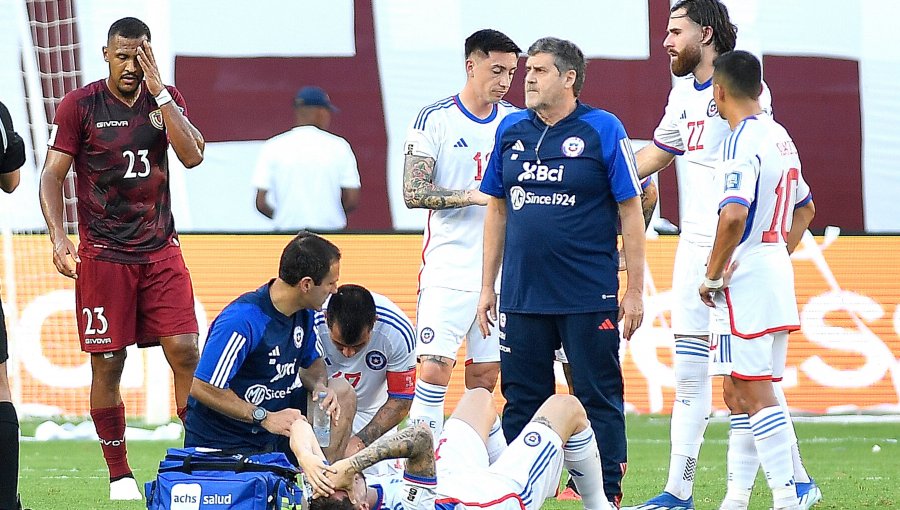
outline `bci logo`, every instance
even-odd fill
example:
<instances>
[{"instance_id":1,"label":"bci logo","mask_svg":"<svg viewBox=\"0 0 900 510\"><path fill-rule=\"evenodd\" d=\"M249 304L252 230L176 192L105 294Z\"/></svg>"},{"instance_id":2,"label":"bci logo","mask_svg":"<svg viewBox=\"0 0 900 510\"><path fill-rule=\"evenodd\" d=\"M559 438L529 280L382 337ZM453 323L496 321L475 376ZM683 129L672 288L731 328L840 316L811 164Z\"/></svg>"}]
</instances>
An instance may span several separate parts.
<instances>
[{"instance_id":1,"label":"bci logo","mask_svg":"<svg viewBox=\"0 0 900 510\"><path fill-rule=\"evenodd\" d=\"M530 180L540 181L561 182L563 179L564 164L556 168L551 168L546 165L534 164L527 162L523 162L523 171L519 174L517 178L519 182Z\"/></svg>"}]
</instances>

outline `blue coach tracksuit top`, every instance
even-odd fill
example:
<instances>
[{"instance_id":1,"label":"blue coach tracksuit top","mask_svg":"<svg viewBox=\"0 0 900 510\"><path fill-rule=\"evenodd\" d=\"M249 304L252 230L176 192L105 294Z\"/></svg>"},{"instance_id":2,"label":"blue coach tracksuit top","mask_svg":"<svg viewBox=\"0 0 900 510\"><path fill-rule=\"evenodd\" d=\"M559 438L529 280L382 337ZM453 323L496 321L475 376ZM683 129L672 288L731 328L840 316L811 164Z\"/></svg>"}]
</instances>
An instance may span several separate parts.
<instances>
[{"instance_id":1,"label":"blue coach tracksuit top","mask_svg":"<svg viewBox=\"0 0 900 510\"><path fill-rule=\"evenodd\" d=\"M613 114L578 102L575 111L550 128L530 109L508 115L498 126L494 147L480 190L492 196L506 199L507 218L500 305L503 312L564 314L616 310L618 285L616 235L619 202L638 196L642 193L633 153L623 125Z\"/></svg>"}]
</instances>

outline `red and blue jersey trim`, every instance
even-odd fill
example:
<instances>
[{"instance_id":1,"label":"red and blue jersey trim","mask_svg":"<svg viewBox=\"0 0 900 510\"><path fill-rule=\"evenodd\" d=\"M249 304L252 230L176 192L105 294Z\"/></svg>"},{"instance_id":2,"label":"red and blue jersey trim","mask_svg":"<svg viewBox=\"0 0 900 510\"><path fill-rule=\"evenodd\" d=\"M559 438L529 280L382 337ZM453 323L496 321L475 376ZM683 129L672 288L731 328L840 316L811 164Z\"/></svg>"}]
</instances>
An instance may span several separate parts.
<instances>
[{"instance_id":1,"label":"red and blue jersey trim","mask_svg":"<svg viewBox=\"0 0 900 510\"><path fill-rule=\"evenodd\" d=\"M437 485L436 477L432 476L430 477L414 475L407 472L404 472L403 476L404 480L412 483L418 485L422 486L433 487Z\"/></svg>"},{"instance_id":2,"label":"red and blue jersey trim","mask_svg":"<svg viewBox=\"0 0 900 510\"><path fill-rule=\"evenodd\" d=\"M728 306L730 326L733 335L743 339L755 339L771 333L782 332L790 332L800 330L800 324L782 325L773 327L757 332L753 332L749 333L745 332L741 332L736 329L734 317L734 308L730 293L730 289L726 288L724 294L725 292L726 301Z\"/></svg>"},{"instance_id":3,"label":"red and blue jersey trim","mask_svg":"<svg viewBox=\"0 0 900 510\"><path fill-rule=\"evenodd\" d=\"M454 102L461 112L469 119L480 124L486 124L492 122L496 118L498 110L497 104L493 104L491 112L486 118L482 119L473 114L467 110L459 98L459 95L454 95L452 98Z\"/></svg>"},{"instance_id":4,"label":"red and blue jersey trim","mask_svg":"<svg viewBox=\"0 0 900 510\"><path fill-rule=\"evenodd\" d=\"M734 196L729 196L722 200L719 205L720 210L726 205L732 203L736 203L744 206L750 209L751 205L750 202L743 198Z\"/></svg>"},{"instance_id":5,"label":"red and blue jersey trim","mask_svg":"<svg viewBox=\"0 0 900 510\"><path fill-rule=\"evenodd\" d=\"M653 142L655 146L665 151L675 155L683 155L684 151L671 146L665 144L654 138Z\"/></svg>"},{"instance_id":6,"label":"red and blue jersey trim","mask_svg":"<svg viewBox=\"0 0 900 510\"><path fill-rule=\"evenodd\" d=\"M457 505L462 505L469 507L487 508L493 506L500 505L511 499L517 500L518 503L521 510L526 510L526 506L518 494L512 493L508 493L508 494L492 500L484 502L464 502L455 498L441 498L435 500L435 510L451 510L455 509Z\"/></svg>"}]
</instances>

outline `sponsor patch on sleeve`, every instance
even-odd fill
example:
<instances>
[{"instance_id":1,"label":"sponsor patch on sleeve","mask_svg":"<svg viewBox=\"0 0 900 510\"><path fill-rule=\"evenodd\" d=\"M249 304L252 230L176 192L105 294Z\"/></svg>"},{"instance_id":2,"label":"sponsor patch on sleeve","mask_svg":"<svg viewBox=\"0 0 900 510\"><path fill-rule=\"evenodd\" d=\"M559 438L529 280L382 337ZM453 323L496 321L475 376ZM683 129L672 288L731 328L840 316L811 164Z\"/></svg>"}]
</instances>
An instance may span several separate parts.
<instances>
[{"instance_id":1,"label":"sponsor patch on sleeve","mask_svg":"<svg viewBox=\"0 0 900 510\"><path fill-rule=\"evenodd\" d=\"M736 190L740 189L742 174L739 172L731 172L726 175L725 180L725 184L724 191L732 190Z\"/></svg>"}]
</instances>

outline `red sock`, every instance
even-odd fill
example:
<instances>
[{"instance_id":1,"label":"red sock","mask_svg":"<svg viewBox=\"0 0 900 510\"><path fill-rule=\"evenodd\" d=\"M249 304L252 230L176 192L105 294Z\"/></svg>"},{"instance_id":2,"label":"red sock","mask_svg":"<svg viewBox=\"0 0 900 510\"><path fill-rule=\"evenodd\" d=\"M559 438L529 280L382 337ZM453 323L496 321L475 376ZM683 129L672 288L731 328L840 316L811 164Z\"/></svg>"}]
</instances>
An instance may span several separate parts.
<instances>
[{"instance_id":1,"label":"red sock","mask_svg":"<svg viewBox=\"0 0 900 510\"><path fill-rule=\"evenodd\" d=\"M185 424L188 410L188 406L183 406L185 407L180 407L176 409L177 415L181 421L183 425Z\"/></svg>"},{"instance_id":2,"label":"red sock","mask_svg":"<svg viewBox=\"0 0 900 510\"><path fill-rule=\"evenodd\" d=\"M109 471L111 482L127 476L131 476L132 472L127 460L127 452L125 440L125 410L124 403L114 407L95 409L91 409L90 413L95 425L102 449Z\"/></svg>"}]
</instances>

